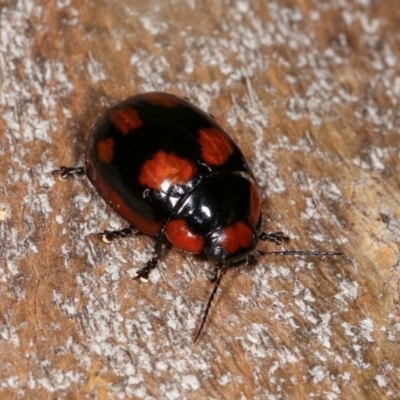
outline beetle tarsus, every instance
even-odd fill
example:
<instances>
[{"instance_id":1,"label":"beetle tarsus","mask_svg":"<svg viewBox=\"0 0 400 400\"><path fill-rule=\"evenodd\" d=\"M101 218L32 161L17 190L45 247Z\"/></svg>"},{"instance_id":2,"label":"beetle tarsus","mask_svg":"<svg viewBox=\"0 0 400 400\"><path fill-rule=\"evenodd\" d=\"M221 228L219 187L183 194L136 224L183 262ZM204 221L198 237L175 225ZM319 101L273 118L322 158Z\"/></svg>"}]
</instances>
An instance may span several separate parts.
<instances>
[{"instance_id":1,"label":"beetle tarsus","mask_svg":"<svg viewBox=\"0 0 400 400\"><path fill-rule=\"evenodd\" d=\"M154 257L150 260L149 260L145 267L139 270L134 278L134 280L139 280L143 282L148 282L150 272L157 267L158 261L158 257Z\"/></svg>"},{"instance_id":2,"label":"beetle tarsus","mask_svg":"<svg viewBox=\"0 0 400 400\"><path fill-rule=\"evenodd\" d=\"M109 244L110 243L117 238L124 238L137 233L139 231L132 226L128 227L130 228L123 228L125 229L111 231L109 230L105 230L101 232L97 233L97 237L105 243Z\"/></svg>"},{"instance_id":3,"label":"beetle tarsus","mask_svg":"<svg viewBox=\"0 0 400 400\"><path fill-rule=\"evenodd\" d=\"M278 245L280 245L284 242L286 243L290 241L289 237L284 235L283 232L279 231L278 232L272 233L261 232L259 236L259 239L263 241L269 241L274 243Z\"/></svg>"},{"instance_id":4,"label":"beetle tarsus","mask_svg":"<svg viewBox=\"0 0 400 400\"><path fill-rule=\"evenodd\" d=\"M54 175L59 175L60 179L66 179L74 175L79 175L77 176L84 175L85 171L84 167L68 167L62 166L57 170L53 170L52 173Z\"/></svg>"}]
</instances>

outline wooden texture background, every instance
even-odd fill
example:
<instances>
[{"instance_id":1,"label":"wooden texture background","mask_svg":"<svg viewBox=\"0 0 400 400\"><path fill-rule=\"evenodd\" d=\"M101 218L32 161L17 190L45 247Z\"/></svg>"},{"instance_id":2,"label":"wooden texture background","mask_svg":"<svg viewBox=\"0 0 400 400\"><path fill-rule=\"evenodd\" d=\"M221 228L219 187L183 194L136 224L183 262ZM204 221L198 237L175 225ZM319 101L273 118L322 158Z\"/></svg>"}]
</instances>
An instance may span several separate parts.
<instances>
[{"instance_id":1,"label":"wooden texture background","mask_svg":"<svg viewBox=\"0 0 400 400\"><path fill-rule=\"evenodd\" d=\"M272 2L264 0L149 0L145 1L113 0L0 0L0 398L5 399L369 399L399 399L400 387L400 269L399 248L400 226L400 9L397 0L288 0ZM283 230L292 240L284 249L341 250L346 256L321 259L286 257L261 257L257 266L230 271L224 279L200 341L194 345L192 341L212 285L208 281L212 265L172 249L146 285L131 280L134 273L151 255L153 240L143 235L105 245L96 240L96 231L126 226L107 206L85 178L58 182L50 172L61 165L82 165L87 136L98 115L110 105L133 94L154 90L180 94L214 115L240 145L255 172L263 198L264 230ZM277 250L273 244L260 244L264 250Z\"/></svg>"}]
</instances>

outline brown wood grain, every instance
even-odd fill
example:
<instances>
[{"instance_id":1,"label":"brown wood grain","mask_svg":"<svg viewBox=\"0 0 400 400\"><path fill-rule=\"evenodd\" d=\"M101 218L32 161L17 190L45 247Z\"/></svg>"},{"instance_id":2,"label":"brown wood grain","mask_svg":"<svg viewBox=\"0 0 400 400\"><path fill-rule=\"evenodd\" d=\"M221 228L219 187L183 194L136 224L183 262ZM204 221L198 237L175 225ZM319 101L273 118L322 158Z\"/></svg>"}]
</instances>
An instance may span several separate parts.
<instances>
[{"instance_id":1,"label":"brown wood grain","mask_svg":"<svg viewBox=\"0 0 400 400\"><path fill-rule=\"evenodd\" d=\"M0 278L0 397L6 399L123 399L205 399L396 399L400 390L400 283L399 239L400 235L400 62L400 11L395 1L336 1L288 0L283 2L211 0L143 1L20 1L0 3ZM105 245L97 240L96 232L125 226L84 178L58 182L50 172L61 165L82 165L86 140L94 121L106 107L133 94L154 90L171 92L187 98L213 115L228 131L243 150L256 175L263 198L264 229L269 232L282 230L292 239L283 249L340 250L345 256L325 258L263 257L256 266L229 271L224 278L199 343L192 342L212 286L208 281L212 265L172 249L146 285L132 281L135 271L151 257L153 240L143 235ZM273 244L262 243L263 250L278 250Z\"/></svg>"}]
</instances>

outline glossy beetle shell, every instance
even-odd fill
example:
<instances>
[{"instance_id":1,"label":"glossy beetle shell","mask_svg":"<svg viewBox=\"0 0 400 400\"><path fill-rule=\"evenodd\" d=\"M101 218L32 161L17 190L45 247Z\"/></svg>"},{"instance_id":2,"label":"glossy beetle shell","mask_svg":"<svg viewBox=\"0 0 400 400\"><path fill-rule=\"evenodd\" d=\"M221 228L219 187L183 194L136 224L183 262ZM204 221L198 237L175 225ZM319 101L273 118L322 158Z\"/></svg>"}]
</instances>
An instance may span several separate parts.
<instances>
[{"instance_id":1,"label":"glossy beetle shell","mask_svg":"<svg viewBox=\"0 0 400 400\"><path fill-rule=\"evenodd\" d=\"M155 92L133 96L108 109L92 130L86 152L86 173L100 194L112 208L132 225L145 234L155 236L163 235L177 248L192 253L204 253L213 261L238 261L253 251L258 241L258 228L261 222L260 197L253 179L253 175L243 154L226 132L208 115L188 102L171 94Z\"/></svg>"}]
</instances>

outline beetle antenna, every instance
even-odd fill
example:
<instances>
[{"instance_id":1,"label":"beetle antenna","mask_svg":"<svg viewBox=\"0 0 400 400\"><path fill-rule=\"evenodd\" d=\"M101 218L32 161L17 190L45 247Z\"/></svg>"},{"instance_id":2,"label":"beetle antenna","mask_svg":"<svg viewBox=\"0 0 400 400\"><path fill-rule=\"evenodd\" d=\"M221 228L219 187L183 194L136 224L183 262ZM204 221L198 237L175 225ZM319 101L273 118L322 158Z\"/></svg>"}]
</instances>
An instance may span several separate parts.
<instances>
[{"instance_id":1,"label":"beetle antenna","mask_svg":"<svg viewBox=\"0 0 400 400\"><path fill-rule=\"evenodd\" d=\"M292 251L281 251L265 252L261 250L255 249L255 253L262 256L267 255L289 255L312 256L326 256L343 255L342 252L331 251L329 252L311 251L298 250ZM280 231L272 233L261 232L259 235L259 239L262 241L268 241L273 242L278 245L280 245L284 242L289 242L289 237L284 235L283 231Z\"/></svg>"},{"instance_id":2,"label":"beetle antenna","mask_svg":"<svg viewBox=\"0 0 400 400\"><path fill-rule=\"evenodd\" d=\"M213 279L215 282L214 287L209 297L205 311L202 320L201 324L195 337L193 343L196 343L202 331L208 316L211 306L213 300L223 277L227 270L227 266L225 265L219 266L221 265L217 265L214 275L215 277L215 273L219 271L219 275L218 276L215 280Z\"/></svg>"},{"instance_id":3,"label":"beetle antenna","mask_svg":"<svg viewBox=\"0 0 400 400\"><path fill-rule=\"evenodd\" d=\"M339 256L344 254L341 252L332 251L328 252L314 251L305 251L301 250L293 251L280 251L266 252L256 249L255 251L257 254L262 256L267 255L290 255L311 256L333 256L337 255Z\"/></svg>"}]
</instances>

